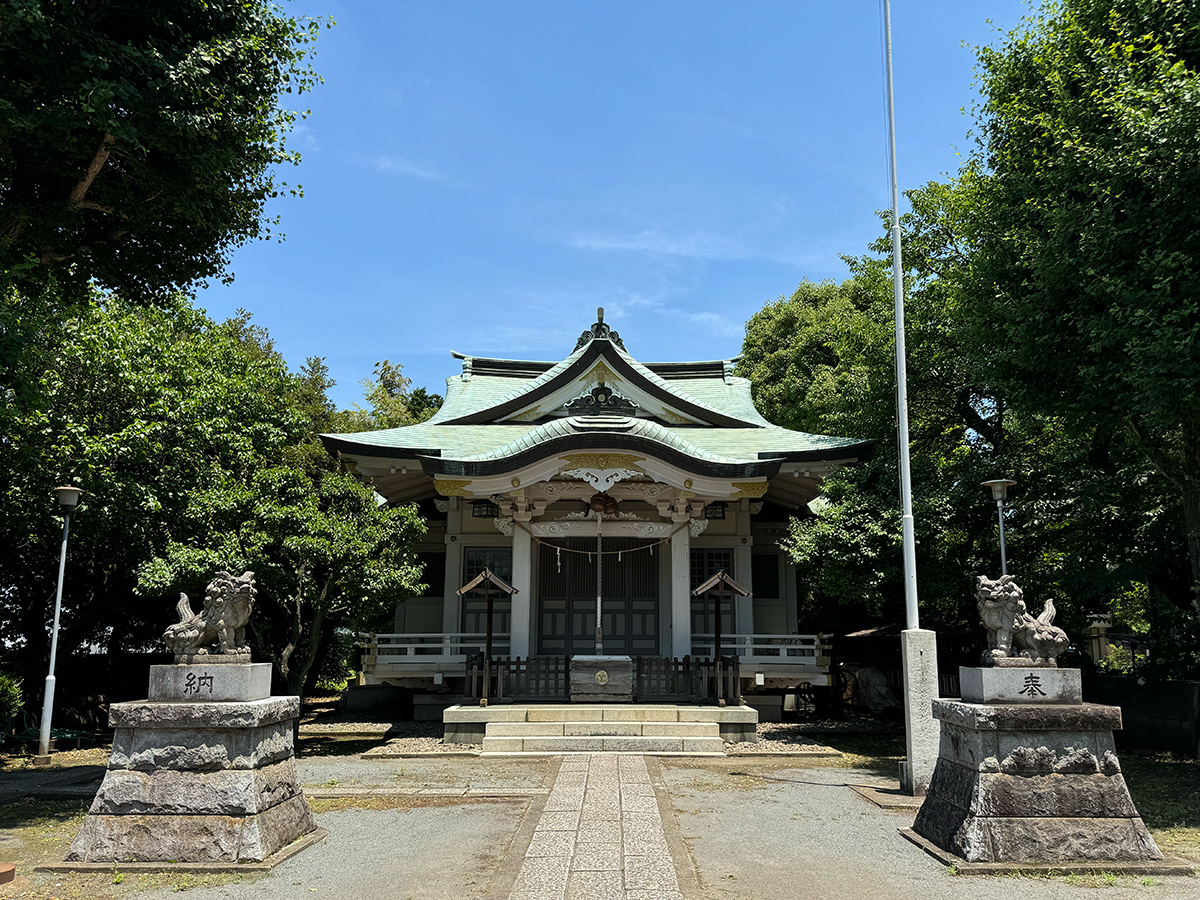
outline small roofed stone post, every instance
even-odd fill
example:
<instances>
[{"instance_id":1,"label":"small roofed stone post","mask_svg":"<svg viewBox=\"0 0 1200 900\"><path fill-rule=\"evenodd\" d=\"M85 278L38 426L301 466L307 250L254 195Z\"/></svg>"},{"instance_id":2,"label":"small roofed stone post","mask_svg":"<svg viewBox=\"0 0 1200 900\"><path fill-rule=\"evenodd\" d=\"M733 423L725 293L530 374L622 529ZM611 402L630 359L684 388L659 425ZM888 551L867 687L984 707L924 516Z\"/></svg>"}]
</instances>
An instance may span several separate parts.
<instances>
[{"instance_id":1,"label":"small roofed stone post","mask_svg":"<svg viewBox=\"0 0 1200 900\"><path fill-rule=\"evenodd\" d=\"M511 597L517 590L495 574L488 568L484 568L479 574L456 592L460 597L482 588L486 601L486 626L483 683L479 706L484 707L488 706L491 669L494 626L494 596L498 593L505 593Z\"/></svg>"},{"instance_id":2,"label":"small roofed stone post","mask_svg":"<svg viewBox=\"0 0 1200 900\"><path fill-rule=\"evenodd\" d=\"M942 726L940 753L924 800L908 837L942 860L946 853L970 863L1043 863L1067 867L1106 864L1138 864L1139 872L1163 858L1136 809L1122 775L1112 733L1121 727L1121 708L1082 702L1080 670L1058 667L1057 658L1069 643L1066 634L1052 625L1054 606L1050 600L1036 619L1026 611L1023 594L1011 575L995 579L978 577L976 599L988 640L981 667L960 667L961 700L934 699L933 714Z\"/></svg>"},{"instance_id":3,"label":"small roofed stone post","mask_svg":"<svg viewBox=\"0 0 1200 900\"><path fill-rule=\"evenodd\" d=\"M312 842L325 834L316 825L295 774L293 724L299 714L299 696L270 696L271 664L253 662L244 636L257 592L253 571L238 576L222 571L208 584L201 610L195 613L185 593L175 606L180 620L165 631L164 642L175 654L175 665L151 665L148 700L111 704L108 721L115 734L107 770L86 818L67 855L67 862L235 864L264 861L302 837Z\"/></svg>"}]
</instances>

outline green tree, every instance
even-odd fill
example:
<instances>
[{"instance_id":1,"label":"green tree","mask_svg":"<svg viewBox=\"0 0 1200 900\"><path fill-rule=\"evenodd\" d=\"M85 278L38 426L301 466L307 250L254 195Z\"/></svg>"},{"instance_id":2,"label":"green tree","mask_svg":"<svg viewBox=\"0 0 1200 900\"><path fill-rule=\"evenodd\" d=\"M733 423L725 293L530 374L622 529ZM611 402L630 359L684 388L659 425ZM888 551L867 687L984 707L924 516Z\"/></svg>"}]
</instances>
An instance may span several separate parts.
<instances>
[{"instance_id":1,"label":"green tree","mask_svg":"<svg viewBox=\"0 0 1200 900\"><path fill-rule=\"evenodd\" d=\"M317 79L307 60L320 22L293 18L267 0L136 0L126 3L85 3L9 0L0 7L0 265L9 285L51 271L60 287L73 285L82 293L90 283L142 298L223 273L232 248L270 231L262 216L264 201L281 190L273 168L299 159L284 144L298 114L277 106L282 94L306 92Z\"/></svg>"},{"instance_id":2,"label":"green tree","mask_svg":"<svg viewBox=\"0 0 1200 900\"><path fill-rule=\"evenodd\" d=\"M329 376L321 360L312 360L298 373L291 372L264 332L243 315L218 325L177 296L162 309L137 307L116 296L100 297L63 324L70 339L47 351L48 365L24 375L40 385L36 402L19 408L0 447L0 544L0 627L21 667L40 668L46 654L61 524L50 500L54 486L71 480L87 492L74 517L64 595L62 652L95 643L111 653L154 646L171 617L177 588L197 597L215 569L243 566L260 571L262 588L255 626L260 652L275 661L290 685L308 662L312 638L340 624L356 624L376 612L386 591L393 602L408 596L418 579L407 554L422 527L413 511L379 509L373 491L340 472L315 435L335 427L339 417L328 399ZM373 536L389 542L364 561L364 546ZM349 563L363 563L358 573L341 572Z\"/></svg>"},{"instance_id":3,"label":"green tree","mask_svg":"<svg viewBox=\"0 0 1200 900\"><path fill-rule=\"evenodd\" d=\"M973 576L998 570L995 510L980 482L1007 474L1021 483L1010 499L1009 564L1035 605L1053 596L1068 627L1082 627L1082 613L1105 610L1109 600L1136 583L1168 584L1174 576L1169 563L1180 542L1171 536L1173 497L1129 437L1093 429L1069 430L1062 419L1013 407L1005 393L987 378L987 363L974 352L979 325L965 299L974 288L973 248L963 236L962 219L971 201L971 192L956 184L930 184L908 194L913 210L902 218L905 245L910 429L919 587L924 617L934 625L973 619ZM766 306L748 322L740 371L751 379L757 405L772 422L806 431L874 439L874 458L827 481L815 515L793 521L787 544L813 616L829 624L850 623L871 612L899 619L902 597L891 283L886 261L864 257L849 260L853 277L841 283L803 283L791 297ZM883 239L872 250L886 252Z\"/></svg>"},{"instance_id":4,"label":"green tree","mask_svg":"<svg viewBox=\"0 0 1200 900\"><path fill-rule=\"evenodd\" d=\"M173 291L225 274L232 250L250 240L271 236L278 220L264 217L264 202L286 191L300 193L279 180L279 166L300 161L284 140L300 114L280 105L284 94L303 94L318 80L309 63L320 22L289 16L269 0L133 0L124 3L6 0L0 4L0 426L7 428L7 413L37 386L19 377L31 369L20 360L64 339L59 326L77 304L87 304L91 286L117 291L138 302L161 302Z\"/></svg>"},{"instance_id":5,"label":"green tree","mask_svg":"<svg viewBox=\"0 0 1200 900\"><path fill-rule=\"evenodd\" d=\"M1193 604L1200 609L1200 6L1188 0L1063 0L1044 9L994 47L979 50L982 104L964 225L973 246L973 289L965 297L987 383L1029 414L1060 418L1073 435L1092 433L1099 455L1116 442L1140 449L1181 503Z\"/></svg>"},{"instance_id":6,"label":"green tree","mask_svg":"<svg viewBox=\"0 0 1200 900\"><path fill-rule=\"evenodd\" d=\"M363 431L395 428L418 424L432 417L442 405L443 399L441 395L429 393L425 388L410 389L411 379L403 375L403 366L384 360L375 364L373 378L360 381L368 407L364 409L357 406L346 412L345 431Z\"/></svg>"},{"instance_id":7,"label":"green tree","mask_svg":"<svg viewBox=\"0 0 1200 900\"><path fill-rule=\"evenodd\" d=\"M171 541L164 554L141 567L140 590L154 597L189 588L198 596L216 570L255 571L260 597L248 629L259 652L272 661L290 693L301 694L328 633L338 626L373 627L390 616L397 602L417 592L422 572L410 550L424 533L424 525L411 506L392 508L378 506L375 495L349 475L324 464L313 466L268 466L190 495L187 512L196 536L187 541Z\"/></svg>"}]
</instances>

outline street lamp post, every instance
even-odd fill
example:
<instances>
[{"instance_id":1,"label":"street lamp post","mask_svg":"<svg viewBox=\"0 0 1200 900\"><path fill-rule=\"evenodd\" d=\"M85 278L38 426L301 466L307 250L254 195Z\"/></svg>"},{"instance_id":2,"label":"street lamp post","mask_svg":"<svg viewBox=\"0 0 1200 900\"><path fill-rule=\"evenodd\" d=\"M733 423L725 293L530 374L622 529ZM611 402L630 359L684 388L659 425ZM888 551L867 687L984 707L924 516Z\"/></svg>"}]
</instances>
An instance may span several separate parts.
<instances>
[{"instance_id":1,"label":"street lamp post","mask_svg":"<svg viewBox=\"0 0 1200 900\"><path fill-rule=\"evenodd\" d=\"M62 590L71 511L76 507L83 492L79 488L72 486L55 488L64 517L64 521L61 546L48 676L45 682L44 698L39 737L39 751L34 763L43 766L50 764L50 755L49 749L55 688L55 669L62 596Z\"/></svg>"},{"instance_id":2,"label":"street lamp post","mask_svg":"<svg viewBox=\"0 0 1200 900\"><path fill-rule=\"evenodd\" d=\"M1008 487L1015 485L1015 481L1004 479L994 479L982 482L983 486L990 488L998 509L999 527L999 539L1001 563L1001 576L1007 575L1004 520L1004 505Z\"/></svg>"}]
</instances>

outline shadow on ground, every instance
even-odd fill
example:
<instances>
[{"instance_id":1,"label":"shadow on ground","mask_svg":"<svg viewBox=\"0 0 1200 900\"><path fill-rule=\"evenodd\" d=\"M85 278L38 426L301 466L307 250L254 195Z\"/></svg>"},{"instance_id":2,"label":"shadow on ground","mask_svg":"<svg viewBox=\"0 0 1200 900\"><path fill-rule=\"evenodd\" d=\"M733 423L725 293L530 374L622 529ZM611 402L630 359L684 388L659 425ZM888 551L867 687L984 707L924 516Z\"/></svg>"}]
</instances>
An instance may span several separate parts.
<instances>
[{"instance_id":1,"label":"shadow on ground","mask_svg":"<svg viewBox=\"0 0 1200 900\"><path fill-rule=\"evenodd\" d=\"M340 737L335 734L309 734L301 736L296 746L296 756L301 757L326 756L340 756L355 757L386 742L386 735L368 738L356 737Z\"/></svg>"},{"instance_id":2,"label":"shadow on ground","mask_svg":"<svg viewBox=\"0 0 1200 900\"><path fill-rule=\"evenodd\" d=\"M86 812L92 801L79 799L65 800L46 800L27 798L7 801L0 805L0 829L41 828L56 826L75 818Z\"/></svg>"}]
</instances>

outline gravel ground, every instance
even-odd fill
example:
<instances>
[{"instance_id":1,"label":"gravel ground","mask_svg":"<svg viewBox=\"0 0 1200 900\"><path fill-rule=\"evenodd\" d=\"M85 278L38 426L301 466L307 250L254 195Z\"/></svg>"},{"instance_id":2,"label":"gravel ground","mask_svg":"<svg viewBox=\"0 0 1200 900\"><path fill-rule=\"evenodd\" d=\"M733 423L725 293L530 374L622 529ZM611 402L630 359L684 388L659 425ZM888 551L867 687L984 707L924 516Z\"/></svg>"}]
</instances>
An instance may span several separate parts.
<instances>
[{"instance_id":1,"label":"gravel ground","mask_svg":"<svg viewBox=\"0 0 1200 900\"><path fill-rule=\"evenodd\" d=\"M768 753L772 752L783 753L802 751L813 751L828 750L829 748L817 742L813 735L809 734L801 723L759 723L757 727L758 739L757 743L748 743L742 746L731 745L740 750Z\"/></svg>"},{"instance_id":2,"label":"gravel ground","mask_svg":"<svg viewBox=\"0 0 1200 900\"><path fill-rule=\"evenodd\" d=\"M1125 876L1031 877L958 877L899 835L898 829L912 824L913 811L883 811L846 788L845 784L877 781L876 772L815 767L791 768L773 761L753 765L740 760L736 769L725 760L662 760L662 776L706 900L812 900L913 900L994 900L999 897L1044 900L1080 900L1101 893L1106 900L1196 900L1200 893L1196 877Z\"/></svg>"},{"instance_id":3,"label":"gravel ground","mask_svg":"<svg viewBox=\"0 0 1200 900\"><path fill-rule=\"evenodd\" d=\"M442 722L390 721L364 721L361 713L341 713L331 716L323 716L320 721L307 722L301 725L301 737L339 737L378 736L381 745L401 753L434 753L439 752L456 753L481 750L482 744L447 744L442 741L443 727Z\"/></svg>"},{"instance_id":4,"label":"gravel ground","mask_svg":"<svg viewBox=\"0 0 1200 900\"><path fill-rule=\"evenodd\" d=\"M443 727L441 722L429 722L364 720L362 713L339 712L301 725L301 734L307 736L379 736L382 746L399 753L460 753L482 750L482 744L445 744L442 739ZM784 753L827 749L811 731L813 727L810 723L759 723L758 728L759 742L746 744L738 749L767 753ZM869 723L845 730L852 733L865 731ZM835 733L822 723L819 733Z\"/></svg>"}]
</instances>

